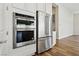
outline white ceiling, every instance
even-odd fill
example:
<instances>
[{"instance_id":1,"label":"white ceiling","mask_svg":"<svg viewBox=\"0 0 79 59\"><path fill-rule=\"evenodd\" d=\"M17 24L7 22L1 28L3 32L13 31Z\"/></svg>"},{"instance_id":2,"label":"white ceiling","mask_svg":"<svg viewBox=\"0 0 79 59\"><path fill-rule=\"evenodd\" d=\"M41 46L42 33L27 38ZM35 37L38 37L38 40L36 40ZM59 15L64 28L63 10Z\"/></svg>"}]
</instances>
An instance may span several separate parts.
<instances>
[{"instance_id":1,"label":"white ceiling","mask_svg":"<svg viewBox=\"0 0 79 59\"><path fill-rule=\"evenodd\" d=\"M79 3L63 3L63 6L67 8L73 12L74 13L79 13Z\"/></svg>"}]
</instances>

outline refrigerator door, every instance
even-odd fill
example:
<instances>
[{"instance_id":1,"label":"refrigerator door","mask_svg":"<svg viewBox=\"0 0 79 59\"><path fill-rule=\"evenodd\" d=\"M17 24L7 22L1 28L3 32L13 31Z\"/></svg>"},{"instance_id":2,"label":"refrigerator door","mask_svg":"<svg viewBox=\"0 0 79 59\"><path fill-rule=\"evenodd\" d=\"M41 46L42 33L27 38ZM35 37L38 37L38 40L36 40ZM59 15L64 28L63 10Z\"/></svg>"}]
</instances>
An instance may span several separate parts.
<instances>
[{"instance_id":1,"label":"refrigerator door","mask_svg":"<svg viewBox=\"0 0 79 59\"><path fill-rule=\"evenodd\" d=\"M45 20L45 35L48 36L49 36L49 29L50 31L49 26L49 17L46 13Z\"/></svg>"},{"instance_id":2,"label":"refrigerator door","mask_svg":"<svg viewBox=\"0 0 79 59\"><path fill-rule=\"evenodd\" d=\"M51 28L51 16L48 14L44 12L38 11L38 12L37 16L38 15L37 19L38 17L38 38L37 43L38 41L37 45L37 49L38 53L44 52L45 51L51 48L52 46L52 42L54 41L52 41Z\"/></svg>"},{"instance_id":3,"label":"refrigerator door","mask_svg":"<svg viewBox=\"0 0 79 59\"><path fill-rule=\"evenodd\" d=\"M38 13L38 37L40 38L41 37L52 36L51 26L52 24L51 17L52 19L51 15L50 15L47 13L40 11Z\"/></svg>"},{"instance_id":4,"label":"refrigerator door","mask_svg":"<svg viewBox=\"0 0 79 59\"><path fill-rule=\"evenodd\" d=\"M52 19L51 19L52 18L51 15L46 13L46 16L45 16L45 35L46 35L46 37L48 37L48 41L47 42L50 42L50 49L53 46L53 39L52 39ZM50 37L51 37L51 38ZM51 41L51 42L50 41ZM49 47L48 48L49 48Z\"/></svg>"},{"instance_id":5,"label":"refrigerator door","mask_svg":"<svg viewBox=\"0 0 79 59\"><path fill-rule=\"evenodd\" d=\"M52 23L52 21L51 17L52 19L51 15L47 14L45 16L45 35L48 36L52 36L52 27L51 29L52 25L51 27Z\"/></svg>"},{"instance_id":6,"label":"refrigerator door","mask_svg":"<svg viewBox=\"0 0 79 59\"><path fill-rule=\"evenodd\" d=\"M45 13L40 11L38 13L38 37L40 38L41 37L45 37Z\"/></svg>"}]
</instances>

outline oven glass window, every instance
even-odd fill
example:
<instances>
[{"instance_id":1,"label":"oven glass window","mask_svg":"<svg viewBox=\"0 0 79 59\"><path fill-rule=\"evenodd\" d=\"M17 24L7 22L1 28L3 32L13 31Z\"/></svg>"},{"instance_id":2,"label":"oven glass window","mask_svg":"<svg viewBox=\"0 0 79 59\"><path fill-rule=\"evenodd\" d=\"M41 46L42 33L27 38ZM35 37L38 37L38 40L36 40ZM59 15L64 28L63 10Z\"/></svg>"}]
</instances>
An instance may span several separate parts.
<instances>
[{"instance_id":1,"label":"oven glass window","mask_svg":"<svg viewBox=\"0 0 79 59\"><path fill-rule=\"evenodd\" d=\"M17 43L24 42L32 40L34 40L34 31L17 31L17 35L16 38L17 40L16 41Z\"/></svg>"}]
</instances>

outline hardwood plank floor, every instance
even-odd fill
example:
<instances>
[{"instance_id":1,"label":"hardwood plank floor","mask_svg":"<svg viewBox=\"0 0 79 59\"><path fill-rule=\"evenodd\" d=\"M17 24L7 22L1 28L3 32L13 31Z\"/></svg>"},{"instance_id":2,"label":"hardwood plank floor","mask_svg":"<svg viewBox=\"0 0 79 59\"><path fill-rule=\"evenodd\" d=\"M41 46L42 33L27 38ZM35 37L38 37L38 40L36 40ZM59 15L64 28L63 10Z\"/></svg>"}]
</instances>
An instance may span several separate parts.
<instances>
[{"instance_id":1,"label":"hardwood plank floor","mask_svg":"<svg viewBox=\"0 0 79 59\"><path fill-rule=\"evenodd\" d=\"M74 35L72 36L58 40L58 41L56 45L57 46L55 46L47 51L44 52L39 54L39 56L79 56L79 36L78 35Z\"/></svg>"}]
</instances>

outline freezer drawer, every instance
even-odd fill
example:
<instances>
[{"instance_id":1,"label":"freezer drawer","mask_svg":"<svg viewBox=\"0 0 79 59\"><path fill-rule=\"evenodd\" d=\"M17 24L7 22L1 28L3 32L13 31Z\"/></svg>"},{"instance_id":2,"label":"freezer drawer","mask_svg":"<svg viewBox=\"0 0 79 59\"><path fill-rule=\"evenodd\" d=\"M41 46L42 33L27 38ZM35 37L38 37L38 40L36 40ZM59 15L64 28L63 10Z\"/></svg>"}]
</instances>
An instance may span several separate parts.
<instances>
[{"instance_id":1,"label":"freezer drawer","mask_svg":"<svg viewBox=\"0 0 79 59\"><path fill-rule=\"evenodd\" d=\"M51 37L48 37L44 38L39 38L38 41L38 53L39 53L43 52L51 48L53 43L52 42Z\"/></svg>"}]
</instances>

